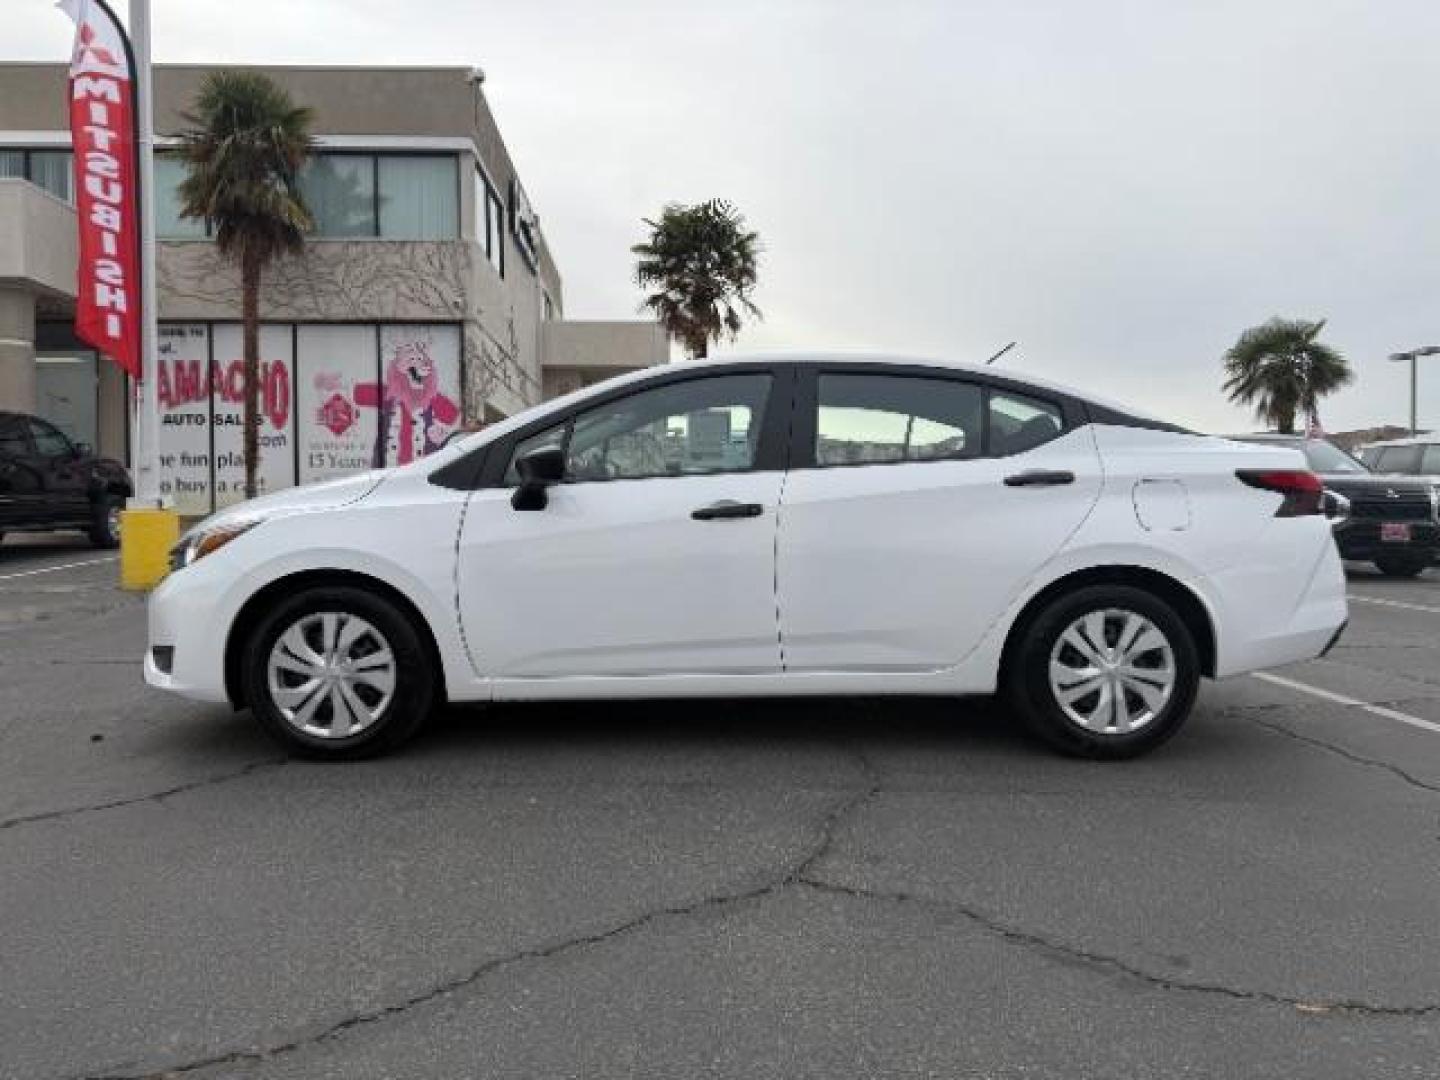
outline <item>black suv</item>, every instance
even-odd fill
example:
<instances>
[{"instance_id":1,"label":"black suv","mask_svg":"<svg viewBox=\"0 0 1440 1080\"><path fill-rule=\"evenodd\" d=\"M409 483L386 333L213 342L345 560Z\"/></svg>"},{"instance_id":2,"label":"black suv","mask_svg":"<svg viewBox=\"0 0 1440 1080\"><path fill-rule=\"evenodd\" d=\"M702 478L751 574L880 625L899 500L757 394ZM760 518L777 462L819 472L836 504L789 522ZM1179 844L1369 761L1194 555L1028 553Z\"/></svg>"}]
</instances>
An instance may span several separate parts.
<instances>
[{"instance_id":1,"label":"black suv","mask_svg":"<svg viewBox=\"0 0 1440 1080\"><path fill-rule=\"evenodd\" d=\"M8 531L84 530L96 546L110 548L118 544L118 516L133 488L125 468L113 460L98 457L84 444L72 443L64 433L43 419L23 414L0 411L0 540Z\"/></svg>"},{"instance_id":2,"label":"black suv","mask_svg":"<svg viewBox=\"0 0 1440 1080\"><path fill-rule=\"evenodd\" d=\"M1386 576L1413 577L1435 562L1440 549L1440 506L1434 485L1417 479L1373 474L1366 465L1325 440L1275 434L1231 436L1234 440L1292 447L1303 452L1310 469L1320 477L1327 492L1326 507L1342 559L1371 562Z\"/></svg>"}]
</instances>

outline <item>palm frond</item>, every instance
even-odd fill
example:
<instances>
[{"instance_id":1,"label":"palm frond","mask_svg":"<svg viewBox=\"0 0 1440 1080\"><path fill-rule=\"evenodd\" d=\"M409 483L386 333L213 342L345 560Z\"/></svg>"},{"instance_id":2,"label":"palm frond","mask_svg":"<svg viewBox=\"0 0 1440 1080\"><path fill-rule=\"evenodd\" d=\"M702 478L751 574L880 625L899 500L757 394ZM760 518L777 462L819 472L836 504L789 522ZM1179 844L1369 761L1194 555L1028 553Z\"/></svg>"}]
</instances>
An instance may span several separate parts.
<instances>
[{"instance_id":1,"label":"palm frond","mask_svg":"<svg viewBox=\"0 0 1440 1080\"><path fill-rule=\"evenodd\" d=\"M295 104L281 86L258 72L218 71L205 78L192 111L183 115L190 127L180 135L180 154L188 169L179 189L182 216L209 222L220 250L228 255L257 257L262 263L303 246L305 236L314 226L300 188L300 174L315 144L309 133L313 111Z\"/></svg>"}]
</instances>

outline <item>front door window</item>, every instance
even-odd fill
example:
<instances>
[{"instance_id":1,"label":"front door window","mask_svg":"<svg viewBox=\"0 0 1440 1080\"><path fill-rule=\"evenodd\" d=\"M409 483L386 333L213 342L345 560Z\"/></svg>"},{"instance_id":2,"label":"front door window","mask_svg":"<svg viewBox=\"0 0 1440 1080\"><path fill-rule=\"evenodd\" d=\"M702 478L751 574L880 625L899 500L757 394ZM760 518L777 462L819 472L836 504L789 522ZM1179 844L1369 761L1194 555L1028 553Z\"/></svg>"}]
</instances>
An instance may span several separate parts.
<instances>
[{"instance_id":1,"label":"front door window","mask_svg":"<svg viewBox=\"0 0 1440 1080\"><path fill-rule=\"evenodd\" d=\"M749 471L754 467L761 422L772 378L764 372L693 379L629 395L579 414L572 421L541 432L517 444L507 471L507 483L519 482L513 459L542 446L560 445L566 447L566 479L570 482L647 479Z\"/></svg>"}]
</instances>

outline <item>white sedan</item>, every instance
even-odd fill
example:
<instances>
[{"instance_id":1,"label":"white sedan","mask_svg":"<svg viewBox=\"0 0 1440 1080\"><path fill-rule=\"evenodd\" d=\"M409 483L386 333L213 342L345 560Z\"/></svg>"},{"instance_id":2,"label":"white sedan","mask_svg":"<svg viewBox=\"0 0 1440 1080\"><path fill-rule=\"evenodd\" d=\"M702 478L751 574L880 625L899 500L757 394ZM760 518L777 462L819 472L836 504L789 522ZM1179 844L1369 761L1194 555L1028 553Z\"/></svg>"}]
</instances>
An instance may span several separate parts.
<instances>
[{"instance_id":1,"label":"white sedan","mask_svg":"<svg viewBox=\"0 0 1440 1080\"><path fill-rule=\"evenodd\" d=\"M412 735L440 702L764 695L987 694L1000 691L1029 729L1062 751L1106 759L1138 755L1175 734L1192 708L1199 681L1317 657L1336 640L1347 618L1343 573L1321 506L1321 486L1295 451L1202 437L1067 390L982 368L888 358L813 356L680 363L621 377L529 410L411 465L278 493L218 513L181 538L170 574L149 600L148 683L195 699L247 706L270 734L301 754L337 758L380 753Z\"/></svg>"}]
</instances>

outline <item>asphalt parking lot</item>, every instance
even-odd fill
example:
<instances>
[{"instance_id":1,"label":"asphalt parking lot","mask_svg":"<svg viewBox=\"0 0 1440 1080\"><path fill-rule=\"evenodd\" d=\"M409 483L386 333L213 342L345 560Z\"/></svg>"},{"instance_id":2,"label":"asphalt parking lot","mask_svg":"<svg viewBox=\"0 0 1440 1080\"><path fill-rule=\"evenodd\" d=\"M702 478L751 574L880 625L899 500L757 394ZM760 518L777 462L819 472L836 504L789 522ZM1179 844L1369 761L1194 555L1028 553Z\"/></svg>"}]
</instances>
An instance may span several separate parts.
<instances>
[{"instance_id":1,"label":"asphalt parking lot","mask_svg":"<svg viewBox=\"0 0 1440 1080\"><path fill-rule=\"evenodd\" d=\"M244 716L170 699L142 685L143 601L117 590L115 561L74 541L0 546L0 1075L7 1077L831 1077L1440 1077L1440 571L1402 584L1355 572L1351 630L1329 659L1206 688L1192 724L1162 751L1137 763L1093 764L1057 759L1020 736L985 703L842 701L517 707L449 712L401 756L342 766L287 762Z\"/></svg>"}]
</instances>

